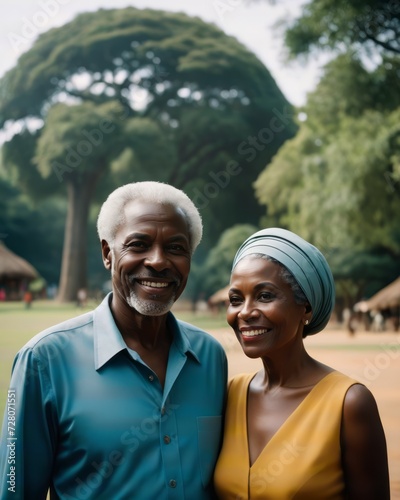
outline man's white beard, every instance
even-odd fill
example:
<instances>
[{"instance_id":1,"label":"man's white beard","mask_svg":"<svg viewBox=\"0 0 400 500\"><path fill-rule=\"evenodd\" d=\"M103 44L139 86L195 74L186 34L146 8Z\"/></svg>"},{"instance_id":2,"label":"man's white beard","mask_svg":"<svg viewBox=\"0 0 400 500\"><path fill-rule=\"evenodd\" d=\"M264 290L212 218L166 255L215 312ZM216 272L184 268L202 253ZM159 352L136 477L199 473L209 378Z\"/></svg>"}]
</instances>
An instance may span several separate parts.
<instances>
[{"instance_id":1,"label":"man's white beard","mask_svg":"<svg viewBox=\"0 0 400 500\"><path fill-rule=\"evenodd\" d=\"M139 299L132 291L129 296L125 298L129 306L133 308L141 314L147 316L160 316L165 314L169 312L173 305L175 301L175 296L171 297L171 299L166 303L161 303L154 301ZM112 264L111 269L111 275L113 278L115 271L115 256L114 249L111 249Z\"/></svg>"},{"instance_id":2,"label":"man's white beard","mask_svg":"<svg viewBox=\"0 0 400 500\"><path fill-rule=\"evenodd\" d=\"M172 307L176 299L173 296L166 304L165 302L161 303L156 301L146 300L138 298L132 291L130 295L125 299L129 305L141 314L147 316L160 316L166 314Z\"/></svg>"}]
</instances>

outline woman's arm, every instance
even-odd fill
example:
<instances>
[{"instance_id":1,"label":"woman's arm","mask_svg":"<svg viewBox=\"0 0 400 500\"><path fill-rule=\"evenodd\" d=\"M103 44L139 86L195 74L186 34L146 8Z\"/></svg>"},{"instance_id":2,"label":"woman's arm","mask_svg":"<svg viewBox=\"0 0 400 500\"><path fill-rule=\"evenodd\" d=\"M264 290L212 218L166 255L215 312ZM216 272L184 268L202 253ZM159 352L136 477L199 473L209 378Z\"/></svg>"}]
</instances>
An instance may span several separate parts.
<instances>
[{"instance_id":1,"label":"woman's arm","mask_svg":"<svg viewBox=\"0 0 400 500\"><path fill-rule=\"evenodd\" d=\"M363 385L357 384L349 388L344 403L341 435L342 453L342 458L345 477L347 496L348 500L386 500L390 498L388 464L386 442L384 432L375 399L369 390Z\"/></svg>"}]
</instances>

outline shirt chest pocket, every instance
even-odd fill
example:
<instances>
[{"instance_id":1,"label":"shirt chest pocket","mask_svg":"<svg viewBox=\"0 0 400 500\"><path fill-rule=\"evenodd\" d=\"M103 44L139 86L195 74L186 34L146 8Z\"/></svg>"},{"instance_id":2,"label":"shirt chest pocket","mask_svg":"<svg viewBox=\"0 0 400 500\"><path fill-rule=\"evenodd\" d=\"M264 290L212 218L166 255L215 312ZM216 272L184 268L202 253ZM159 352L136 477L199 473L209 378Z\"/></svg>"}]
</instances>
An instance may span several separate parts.
<instances>
[{"instance_id":1,"label":"shirt chest pocket","mask_svg":"<svg viewBox=\"0 0 400 500\"><path fill-rule=\"evenodd\" d=\"M221 442L222 420L222 416L209 416L205 417L197 417L198 441L199 458L200 464L200 469L203 486L207 487L212 479L212 477L220 449Z\"/></svg>"}]
</instances>

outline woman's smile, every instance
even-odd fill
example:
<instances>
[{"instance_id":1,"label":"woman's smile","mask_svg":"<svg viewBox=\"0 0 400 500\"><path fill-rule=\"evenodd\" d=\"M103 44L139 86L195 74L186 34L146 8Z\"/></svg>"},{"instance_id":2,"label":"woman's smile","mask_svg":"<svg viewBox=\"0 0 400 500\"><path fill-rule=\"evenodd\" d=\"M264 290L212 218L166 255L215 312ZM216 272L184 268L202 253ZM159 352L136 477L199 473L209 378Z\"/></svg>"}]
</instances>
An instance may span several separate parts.
<instances>
[{"instance_id":1,"label":"woman's smile","mask_svg":"<svg viewBox=\"0 0 400 500\"><path fill-rule=\"evenodd\" d=\"M255 340L259 337L269 333L268 332L272 329L260 328L248 328L244 327L239 329L241 333L241 336L244 341L251 341Z\"/></svg>"}]
</instances>

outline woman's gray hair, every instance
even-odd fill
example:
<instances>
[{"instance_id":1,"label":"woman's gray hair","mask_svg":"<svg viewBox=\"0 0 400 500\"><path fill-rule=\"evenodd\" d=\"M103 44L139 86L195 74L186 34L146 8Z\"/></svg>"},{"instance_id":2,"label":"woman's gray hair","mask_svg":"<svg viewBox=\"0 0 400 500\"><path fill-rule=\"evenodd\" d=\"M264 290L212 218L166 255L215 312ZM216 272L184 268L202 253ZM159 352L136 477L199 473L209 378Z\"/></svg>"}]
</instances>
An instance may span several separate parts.
<instances>
[{"instance_id":1,"label":"woman's gray hair","mask_svg":"<svg viewBox=\"0 0 400 500\"><path fill-rule=\"evenodd\" d=\"M105 240L112 247L114 243L116 233L119 227L125 223L125 214L124 207L131 201L136 200L165 205L170 205L182 211L188 225L190 237L190 249L192 254L200 242L202 237L202 221L198 210L194 204L184 192L166 183L151 181L143 181L124 185L118 188L110 194L102 206L97 221L97 230L100 241Z\"/></svg>"}]
</instances>

